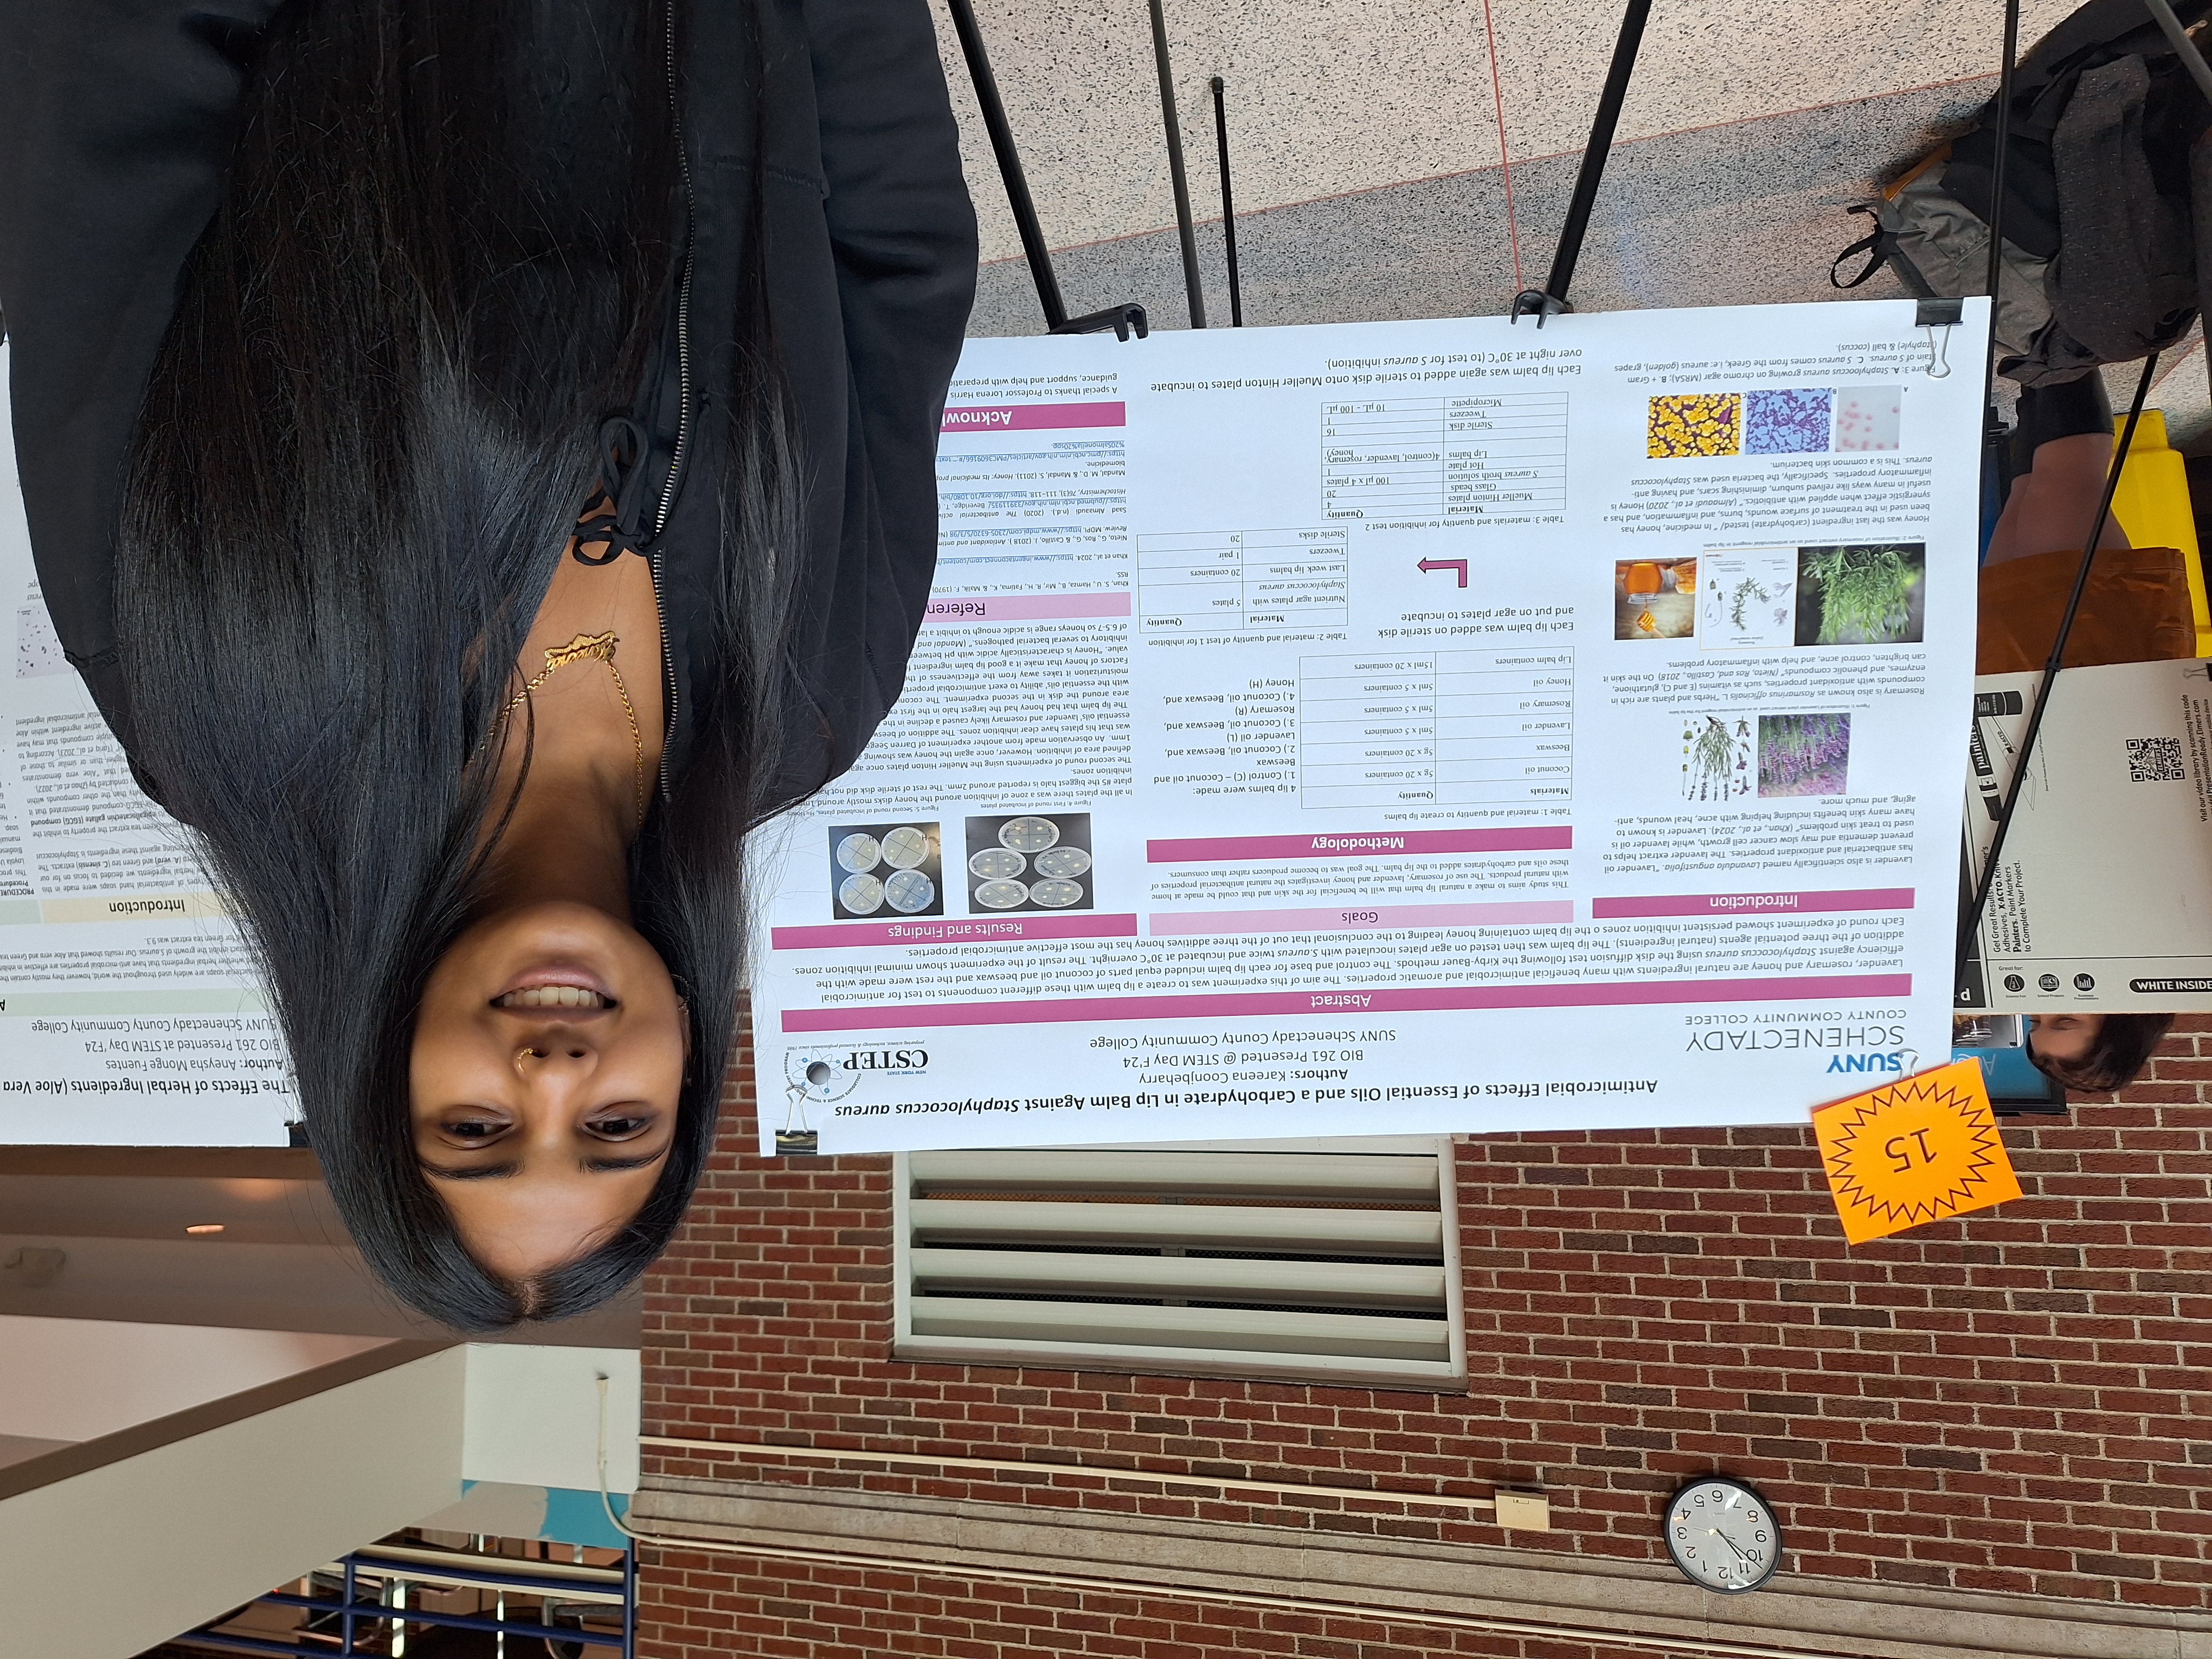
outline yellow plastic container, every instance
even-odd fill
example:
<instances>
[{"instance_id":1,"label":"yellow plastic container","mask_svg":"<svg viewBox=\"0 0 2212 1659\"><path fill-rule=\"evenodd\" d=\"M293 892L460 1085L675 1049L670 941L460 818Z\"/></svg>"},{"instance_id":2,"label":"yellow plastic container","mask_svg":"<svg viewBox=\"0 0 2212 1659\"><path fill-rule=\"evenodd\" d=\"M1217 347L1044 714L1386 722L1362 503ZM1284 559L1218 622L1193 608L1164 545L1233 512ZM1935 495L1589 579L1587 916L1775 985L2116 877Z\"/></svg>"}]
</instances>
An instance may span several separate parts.
<instances>
[{"instance_id":1,"label":"yellow plastic container","mask_svg":"<svg viewBox=\"0 0 2212 1659\"><path fill-rule=\"evenodd\" d=\"M2212 656L2212 605L2208 605L2207 592L2184 458L2169 447L2163 413L2156 410L2145 410L2114 496L2113 513L2132 546L2173 546L2183 553L2199 656ZM2122 416L2115 419L2115 436L2125 422Z\"/></svg>"}]
</instances>

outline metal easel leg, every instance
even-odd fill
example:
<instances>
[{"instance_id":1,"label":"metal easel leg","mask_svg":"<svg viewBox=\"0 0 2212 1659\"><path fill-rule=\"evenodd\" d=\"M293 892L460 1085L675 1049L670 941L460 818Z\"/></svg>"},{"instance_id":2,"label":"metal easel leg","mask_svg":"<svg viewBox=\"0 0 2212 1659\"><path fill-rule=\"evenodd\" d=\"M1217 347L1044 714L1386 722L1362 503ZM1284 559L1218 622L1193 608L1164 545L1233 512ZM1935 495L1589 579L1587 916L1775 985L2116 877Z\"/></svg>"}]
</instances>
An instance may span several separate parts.
<instances>
[{"instance_id":1,"label":"metal easel leg","mask_svg":"<svg viewBox=\"0 0 2212 1659\"><path fill-rule=\"evenodd\" d=\"M1224 244L1232 327L1244 326L1225 112L1225 87L1224 78L1218 75L1212 76L1210 83L1213 106L1218 171L1222 199Z\"/></svg>"},{"instance_id":2,"label":"metal easel leg","mask_svg":"<svg viewBox=\"0 0 2212 1659\"><path fill-rule=\"evenodd\" d=\"M1143 307L1131 302L1070 319L1068 316L1030 191L970 0L946 0L948 7L1036 288L1048 333L1079 333L1113 331L1123 340L1148 334L1148 322Z\"/></svg>"},{"instance_id":3,"label":"metal easel leg","mask_svg":"<svg viewBox=\"0 0 2212 1659\"><path fill-rule=\"evenodd\" d=\"M1650 14L1650 0L1627 0L1615 48L1565 220L1549 276L1544 289L1524 290L1515 297L1509 316L1512 321L1525 314L1535 315L1540 329L1547 316L1572 310L1568 295Z\"/></svg>"},{"instance_id":4,"label":"metal easel leg","mask_svg":"<svg viewBox=\"0 0 2212 1659\"><path fill-rule=\"evenodd\" d=\"M1183 268L1190 326L1196 330L1206 327L1203 289L1199 270L1184 153L1173 86L1171 59L1164 17L1163 0L1149 0L1149 11L1164 127Z\"/></svg>"},{"instance_id":5,"label":"metal easel leg","mask_svg":"<svg viewBox=\"0 0 2212 1659\"><path fill-rule=\"evenodd\" d=\"M2008 435L1998 419L1993 396L1998 348L1996 337L2002 262L2005 189L2020 20L2020 0L2005 0L2003 40L1994 133L1995 152L1991 167L1991 193L1988 222L1990 243L1984 287L1991 301L1991 342L1984 367L1983 474L1985 489L1993 495L2004 465Z\"/></svg>"}]
</instances>

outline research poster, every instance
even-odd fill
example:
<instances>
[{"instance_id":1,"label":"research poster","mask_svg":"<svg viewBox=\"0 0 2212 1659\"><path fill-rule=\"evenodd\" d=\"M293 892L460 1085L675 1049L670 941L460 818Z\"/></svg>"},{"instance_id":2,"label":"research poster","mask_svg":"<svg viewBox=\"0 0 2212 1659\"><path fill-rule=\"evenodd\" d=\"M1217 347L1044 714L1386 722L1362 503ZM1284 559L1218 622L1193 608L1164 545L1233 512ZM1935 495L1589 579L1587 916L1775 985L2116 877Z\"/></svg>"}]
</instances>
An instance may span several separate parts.
<instances>
[{"instance_id":1,"label":"research poster","mask_svg":"<svg viewBox=\"0 0 2212 1659\"><path fill-rule=\"evenodd\" d=\"M177 825L141 793L81 678L64 659L38 588L9 441L0 492L0 581L7 596L13 648L0 684L0 1144L286 1146L294 1097L286 1059L241 938L210 891Z\"/></svg>"},{"instance_id":2,"label":"research poster","mask_svg":"<svg viewBox=\"0 0 2212 1659\"><path fill-rule=\"evenodd\" d=\"M1978 932L1978 952L1960 982L1960 1006L2021 1013L2212 1012L2212 685L2206 660L2170 660L2065 669L2056 680ZM1966 818L1974 869L1983 866L1993 842L1996 810L2012 777L2040 674L2021 673L1977 679Z\"/></svg>"},{"instance_id":3,"label":"research poster","mask_svg":"<svg viewBox=\"0 0 2212 1659\"><path fill-rule=\"evenodd\" d=\"M943 421L939 574L902 700L851 773L760 834L755 1013L763 1150L817 1151L1776 1121L1948 1056L1959 862L1957 805L1972 690L1979 375L1987 307L1971 300L1960 326L1922 328L1911 301L1422 322L969 342Z\"/></svg>"}]
</instances>

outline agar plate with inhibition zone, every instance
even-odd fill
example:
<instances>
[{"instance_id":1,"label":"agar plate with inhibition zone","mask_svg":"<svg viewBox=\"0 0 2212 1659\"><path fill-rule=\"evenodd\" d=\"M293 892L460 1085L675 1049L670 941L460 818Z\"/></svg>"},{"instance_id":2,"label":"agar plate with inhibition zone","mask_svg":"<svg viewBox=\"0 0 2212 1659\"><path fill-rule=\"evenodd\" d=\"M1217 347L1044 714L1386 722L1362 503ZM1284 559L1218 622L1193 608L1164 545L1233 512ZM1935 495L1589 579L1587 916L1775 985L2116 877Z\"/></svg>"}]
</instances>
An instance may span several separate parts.
<instances>
[{"instance_id":1,"label":"agar plate with inhibition zone","mask_svg":"<svg viewBox=\"0 0 2212 1659\"><path fill-rule=\"evenodd\" d=\"M896 871L884 881L884 896L891 908L901 914L911 915L927 908L935 899L935 886L927 875L915 869L903 868Z\"/></svg>"},{"instance_id":2,"label":"agar plate with inhibition zone","mask_svg":"<svg viewBox=\"0 0 2212 1659\"><path fill-rule=\"evenodd\" d=\"M854 874L864 873L872 869L880 860L881 846L874 836L863 832L847 836L838 845L835 854L837 864L847 872Z\"/></svg>"},{"instance_id":3,"label":"agar plate with inhibition zone","mask_svg":"<svg viewBox=\"0 0 2212 1659\"><path fill-rule=\"evenodd\" d=\"M1084 896L1084 890L1079 883L1062 879L1043 879L1032 884L1029 890L1029 896L1035 903L1049 908L1065 908L1080 903Z\"/></svg>"},{"instance_id":4,"label":"agar plate with inhibition zone","mask_svg":"<svg viewBox=\"0 0 2212 1659\"><path fill-rule=\"evenodd\" d=\"M1030 889L1019 881L1009 879L995 879L984 881L975 890L974 896L976 902L988 909L1004 910L1014 908L1027 902L1030 896Z\"/></svg>"},{"instance_id":5,"label":"agar plate with inhibition zone","mask_svg":"<svg viewBox=\"0 0 2212 1659\"><path fill-rule=\"evenodd\" d=\"M856 873L847 878L837 889L838 902L848 911L859 915L871 914L881 908L884 895L884 884L872 874Z\"/></svg>"},{"instance_id":6,"label":"agar plate with inhibition zone","mask_svg":"<svg viewBox=\"0 0 2212 1659\"><path fill-rule=\"evenodd\" d=\"M1036 872L1041 877L1064 881L1080 877L1091 868L1092 860L1090 854L1082 848L1067 845L1054 847L1038 854L1034 860Z\"/></svg>"},{"instance_id":7,"label":"agar plate with inhibition zone","mask_svg":"<svg viewBox=\"0 0 2212 1659\"><path fill-rule=\"evenodd\" d=\"M927 835L920 829L910 826L901 826L890 831L882 840L881 849L883 860L896 868L909 869L922 863L928 856L929 845Z\"/></svg>"},{"instance_id":8,"label":"agar plate with inhibition zone","mask_svg":"<svg viewBox=\"0 0 2212 1659\"><path fill-rule=\"evenodd\" d=\"M1001 847L985 848L976 852L969 859L969 868L975 876L983 880L1008 879L1020 876L1027 867L1028 861L1022 854Z\"/></svg>"},{"instance_id":9,"label":"agar plate with inhibition zone","mask_svg":"<svg viewBox=\"0 0 2212 1659\"><path fill-rule=\"evenodd\" d=\"M1061 837L1058 824L1048 818L1031 814L1010 819L1000 830L999 839L1003 847L1024 854L1035 854L1054 847Z\"/></svg>"}]
</instances>

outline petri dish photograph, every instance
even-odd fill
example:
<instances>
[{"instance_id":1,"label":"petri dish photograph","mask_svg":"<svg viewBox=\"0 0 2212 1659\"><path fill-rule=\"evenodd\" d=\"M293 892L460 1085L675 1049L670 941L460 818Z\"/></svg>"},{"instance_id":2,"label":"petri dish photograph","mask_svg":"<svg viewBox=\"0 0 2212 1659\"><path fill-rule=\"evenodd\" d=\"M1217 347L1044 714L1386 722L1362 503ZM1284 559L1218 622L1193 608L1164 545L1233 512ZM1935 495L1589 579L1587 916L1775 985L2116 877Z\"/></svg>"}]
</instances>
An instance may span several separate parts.
<instances>
[{"instance_id":1,"label":"petri dish photograph","mask_svg":"<svg viewBox=\"0 0 2212 1659\"><path fill-rule=\"evenodd\" d=\"M890 830L880 843L883 860L896 868L910 869L922 863L929 854L929 841L926 832L914 826L902 826Z\"/></svg>"},{"instance_id":2,"label":"petri dish photograph","mask_svg":"<svg viewBox=\"0 0 2212 1659\"><path fill-rule=\"evenodd\" d=\"M911 915L927 908L935 899L936 889L930 878L917 869L905 868L895 871L883 884L884 898L894 910L902 914Z\"/></svg>"},{"instance_id":3,"label":"petri dish photograph","mask_svg":"<svg viewBox=\"0 0 2212 1659\"><path fill-rule=\"evenodd\" d=\"M837 890L837 900L846 910L859 915L872 914L881 907L884 895L884 884L872 874L856 873L845 878Z\"/></svg>"},{"instance_id":4,"label":"petri dish photograph","mask_svg":"<svg viewBox=\"0 0 2212 1659\"><path fill-rule=\"evenodd\" d=\"M1085 896L1080 883L1064 879L1042 879L1031 884L1028 891L1031 901L1038 905L1052 908L1065 908L1080 903Z\"/></svg>"},{"instance_id":5,"label":"petri dish photograph","mask_svg":"<svg viewBox=\"0 0 2212 1659\"><path fill-rule=\"evenodd\" d=\"M1054 847L1060 838L1058 825L1048 818L1032 814L1011 818L1000 829L999 838L1003 848L1026 854L1035 854Z\"/></svg>"},{"instance_id":6,"label":"petri dish photograph","mask_svg":"<svg viewBox=\"0 0 2212 1659\"><path fill-rule=\"evenodd\" d=\"M1090 870L1092 861L1090 853L1079 847L1068 845L1054 847L1038 854L1034 861L1037 873L1042 877L1066 881L1079 877Z\"/></svg>"},{"instance_id":7,"label":"petri dish photograph","mask_svg":"<svg viewBox=\"0 0 2212 1659\"><path fill-rule=\"evenodd\" d=\"M875 837L865 832L857 832L845 837L838 843L835 855L837 865L849 873L857 874L871 871L879 861L882 848Z\"/></svg>"},{"instance_id":8,"label":"petri dish photograph","mask_svg":"<svg viewBox=\"0 0 2212 1659\"><path fill-rule=\"evenodd\" d=\"M968 861L969 872L980 879L1007 879L1020 876L1027 867L1028 861L1022 854L1003 847L984 848L975 853Z\"/></svg>"},{"instance_id":9,"label":"petri dish photograph","mask_svg":"<svg viewBox=\"0 0 2212 1659\"><path fill-rule=\"evenodd\" d=\"M975 902L988 909L1004 910L1013 908L1027 902L1030 896L1030 889L1020 881L1002 878L984 881L976 889L974 895Z\"/></svg>"}]
</instances>

